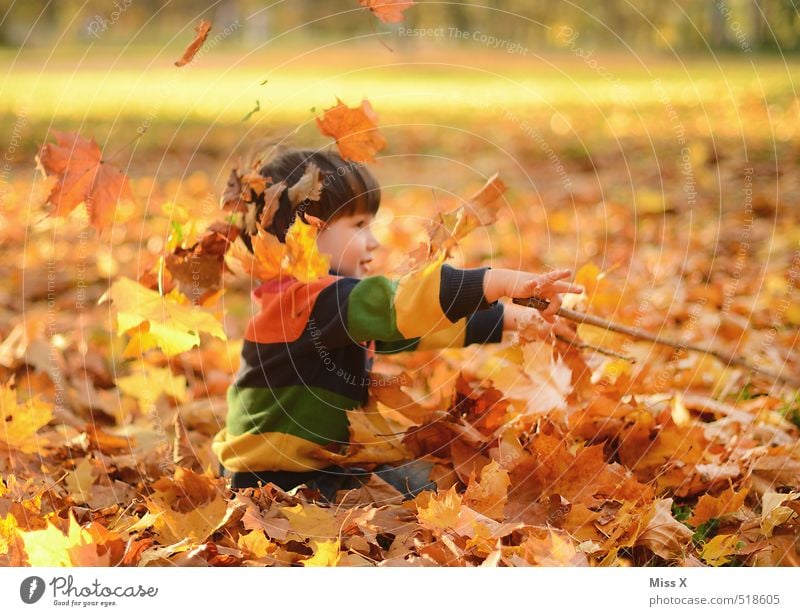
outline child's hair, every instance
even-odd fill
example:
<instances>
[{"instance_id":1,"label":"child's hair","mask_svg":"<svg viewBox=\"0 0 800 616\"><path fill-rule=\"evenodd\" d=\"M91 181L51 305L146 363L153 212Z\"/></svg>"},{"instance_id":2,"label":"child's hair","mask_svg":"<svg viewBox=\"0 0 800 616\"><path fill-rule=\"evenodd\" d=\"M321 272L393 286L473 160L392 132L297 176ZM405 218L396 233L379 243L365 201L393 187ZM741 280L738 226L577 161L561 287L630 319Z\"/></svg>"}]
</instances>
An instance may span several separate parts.
<instances>
[{"instance_id":1,"label":"child's hair","mask_svg":"<svg viewBox=\"0 0 800 616\"><path fill-rule=\"evenodd\" d=\"M271 179L271 184L283 181L287 186L280 196L280 204L270 226L265 230L278 238L281 243L285 242L285 235L298 213L314 216L325 222L332 222L341 217L364 213L375 214L379 208L381 196L379 184L371 172L362 164L346 161L336 153L306 149L286 149L278 153L259 169L259 175ZM320 170L319 178L322 185L320 197L317 201L306 200L294 207L290 202L287 189L299 181L312 161ZM255 220L260 220L265 203L263 194L256 197ZM251 253L252 249L250 235L244 232L241 236Z\"/></svg>"}]
</instances>

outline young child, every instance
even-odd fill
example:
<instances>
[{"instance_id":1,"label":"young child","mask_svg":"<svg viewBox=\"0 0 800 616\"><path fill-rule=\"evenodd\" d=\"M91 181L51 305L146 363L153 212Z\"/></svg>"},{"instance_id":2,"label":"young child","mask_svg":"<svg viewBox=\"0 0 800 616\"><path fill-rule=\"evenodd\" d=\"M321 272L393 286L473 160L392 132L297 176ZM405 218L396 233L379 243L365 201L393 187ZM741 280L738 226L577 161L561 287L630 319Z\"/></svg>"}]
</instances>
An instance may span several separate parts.
<instances>
[{"instance_id":1,"label":"young child","mask_svg":"<svg viewBox=\"0 0 800 616\"><path fill-rule=\"evenodd\" d=\"M535 311L512 303L502 304L498 298L538 296L551 302L541 316L547 324L541 333L574 333L554 316L561 305L561 293L582 292L582 288L565 282L571 271L561 270L542 275L527 272L486 267L461 269L439 262L396 279L370 273L370 263L379 244L369 227L380 205L380 187L372 174L364 167L325 151L287 150L260 169L260 175L290 187L300 180L311 161L318 166L323 187L319 201L305 201L296 208L327 223L316 238L319 251L331 255L329 275L307 284L285 275L262 283L251 294L259 310L248 323L244 336L240 370L229 389L226 427L215 436L212 447L234 490L271 482L288 491L303 482L332 500L337 490L358 487L371 471L361 467L339 467L313 455L322 448L342 453L350 440L346 410L362 407L368 399L368 374L375 354L501 342L503 331L515 331L520 320L530 318ZM396 466L381 465L371 470L410 498L424 489L437 489L428 477L432 465L419 460ZM297 214L284 190L269 231L284 243L286 232ZM260 221L263 199L256 208L256 219ZM242 237L252 251L248 235Z\"/></svg>"}]
</instances>

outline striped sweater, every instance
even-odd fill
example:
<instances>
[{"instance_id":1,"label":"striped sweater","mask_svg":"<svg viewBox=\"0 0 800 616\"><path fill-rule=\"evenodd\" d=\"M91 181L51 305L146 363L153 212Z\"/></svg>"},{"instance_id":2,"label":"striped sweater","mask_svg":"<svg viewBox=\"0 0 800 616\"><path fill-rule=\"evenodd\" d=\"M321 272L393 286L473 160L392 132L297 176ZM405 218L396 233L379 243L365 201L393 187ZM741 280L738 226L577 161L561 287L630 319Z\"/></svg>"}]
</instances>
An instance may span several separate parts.
<instances>
[{"instance_id":1,"label":"striped sweater","mask_svg":"<svg viewBox=\"0 0 800 616\"><path fill-rule=\"evenodd\" d=\"M240 369L227 392L228 410L226 426L216 434L211 447L224 467L233 472L304 471L323 468L331 463L313 455L321 448L342 453L348 443L349 433L346 410L358 408L367 403L369 373L374 354L461 346L502 340L503 303L488 303L483 294L483 278L489 268L457 269L438 259L424 269L393 279L379 275L362 278L340 276L335 272L308 284L286 276L265 282L251 293L260 309L248 323L244 336Z\"/></svg>"}]
</instances>

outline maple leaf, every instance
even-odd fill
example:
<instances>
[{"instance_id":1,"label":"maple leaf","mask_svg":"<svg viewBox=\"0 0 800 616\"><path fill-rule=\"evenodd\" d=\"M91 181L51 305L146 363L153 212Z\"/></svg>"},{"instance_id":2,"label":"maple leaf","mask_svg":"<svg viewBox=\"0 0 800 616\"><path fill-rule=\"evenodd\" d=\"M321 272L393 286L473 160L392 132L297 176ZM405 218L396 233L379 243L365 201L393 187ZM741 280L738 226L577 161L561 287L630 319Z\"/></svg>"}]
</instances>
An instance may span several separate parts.
<instances>
[{"instance_id":1,"label":"maple leaf","mask_svg":"<svg viewBox=\"0 0 800 616\"><path fill-rule=\"evenodd\" d=\"M120 391L138 400L142 413L147 414L162 394L166 394L179 401L186 401L187 395L187 383L185 375L174 375L169 367L161 368L142 362L139 370L129 376L117 378L116 382Z\"/></svg>"},{"instance_id":2,"label":"maple leaf","mask_svg":"<svg viewBox=\"0 0 800 616\"><path fill-rule=\"evenodd\" d=\"M275 551L277 546L268 539L262 530L254 530L246 534L240 535L237 542L237 546L253 555L256 558L262 558Z\"/></svg>"},{"instance_id":3,"label":"maple leaf","mask_svg":"<svg viewBox=\"0 0 800 616\"><path fill-rule=\"evenodd\" d=\"M737 545L740 539L738 535L732 534L722 534L716 536L703 545L701 556L710 566L721 566L727 564L738 551Z\"/></svg>"},{"instance_id":4,"label":"maple leaf","mask_svg":"<svg viewBox=\"0 0 800 616\"><path fill-rule=\"evenodd\" d=\"M220 288L222 276L225 269L224 257L230 245L238 236L238 229L230 223L218 222L211 225L199 240L189 247L176 246L171 254L167 255L164 261L173 278L178 284L179 289L185 296L197 295L201 290L206 297ZM199 301L203 301L202 296Z\"/></svg>"},{"instance_id":5,"label":"maple leaf","mask_svg":"<svg viewBox=\"0 0 800 616\"><path fill-rule=\"evenodd\" d=\"M688 551L693 533L688 527L675 519L672 513L672 507L673 499L657 499L652 505L653 513L649 518L647 526L644 531L637 539L637 545L643 545L662 558L667 559L675 559L685 556Z\"/></svg>"},{"instance_id":6,"label":"maple leaf","mask_svg":"<svg viewBox=\"0 0 800 616\"><path fill-rule=\"evenodd\" d=\"M191 509L185 512L177 511L171 507L169 502L174 496L168 492L158 491L150 498L144 498L149 512L139 521L139 528L146 528L151 527L158 535L161 542L166 545L176 543L184 538L194 543L203 543L217 529L224 520L228 508L226 500L217 491L209 502Z\"/></svg>"},{"instance_id":7,"label":"maple leaf","mask_svg":"<svg viewBox=\"0 0 800 616\"><path fill-rule=\"evenodd\" d=\"M269 280L281 274L284 258L286 254L286 246L279 241L274 235L268 233L259 226L256 233L251 239L252 254L247 248L241 238L235 240L228 254L229 263L234 271L242 272L250 277L259 279L263 281Z\"/></svg>"},{"instance_id":8,"label":"maple leaf","mask_svg":"<svg viewBox=\"0 0 800 616\"><path fill-rule=\"evenodd\" d=\"M181 67L191 62L206 39L213 23L208 20L202 19L195 28L196 35L192 42L188 45L180 59L174 62L175 66Z\"/></svg>"},{"instance_id":9,"label":"maple leaf","mask_svg":"<svg viewBox=\"0 0 800 616\"><path fill-rule=\"evenodd\" d=\"M312 455L340 464L377 463L392 463L410 459L411 454L402 442L402 433L395 435L398 431L379 410L376 404L372 402L360 409L347 411L350 435L347 453L340 454L321 449Z\"/></svg>"},{"instance_id":10,"label":"maple leaf","mask_svg":"<svg viewBox=\"0 0 800 616\"><path fill-rule=\"evenodd\" d=\"M169 357L188 350L200 343L199 332L206 332L222 340L227 339L221 324L212 314L177 303L181 297L176 290L166 296L162 296L130 279L121 276L98 301L98 305L110 299L116 307L117 330L119 335L141 326L145 328L144 333Z\"/></svg>"},{"instance_id":11,"label":"maple leaf","mask_svg":"<svg viewBox=\"0 0 800 616\"><path fill-rule=\"evenodd\" d=\"M286 234L285 243L281 243L275 236L266 232L259 224L257 234L252 237L253 254L251 254L240 240L234 242L230 255L239 262L241 269L249 275L263 280L267 280L283 275L292 276L302 282L312 282L328 274L330 267L330 255L319 252L316 240L318 230L315 225L305 223L297 216Z\"/></svg>"},{"instance_id":12,"label":"maple leaf","mask_svg":"<svg viewBox=\"0 0 800 616\"><path fill-rule=\"evenodd\" d=\"M56 216L67 216L79 203L84 203L88 211L90 224L99 230L111 224L114 219L114 208L119 201L133 201L133 195L126 176L103 160L101 152L94 139L86 140L76 133L53 131L57 144L45 143L37 155L37 161L47 174L53 174L58 178L47 198L47 202L54 208L51 213Z\"/></svg>"},{"instance_id":13,"label":"maple leaf","mask_svg":"<svg viewBox=\"0 0 800 616\"><path fill-rule=\"evenodd\" d=\"M445 494L434 494L430 495L427 506L421 507L418 506L417 516L420 524L428 528L441 530L456 529L459 525L460 513L462 506L462 496L458 494L454 484Z\"/></svg>"},{"instance_id":14,"label":"maple leaf","mask_svg":"<svg viewBox=\"0 0 800 616\"><path fill-rule=\"evenodd\" d=\"M322 184L319 177L320 171L318 166L311 161L307 166L299 181L288 189L288 195L290 203L296 207L306 200L313 201L318 201L321 196Z\"/></svg>"},{"instance_id":15,"label":"maple leaf","mask_svg":"<svg viewBox=\"0 0 800 616\"><path fill-rule=\"evenodd\" d=\"M776 527L785 523L798 515L796 510L785 505L800 498L800 492L783 493L771 492L766 492L762 498L762 511L760 528L762 533L767 537L771 537Z\"/></svg>"},{"instance_id":16,"label":"maple leaf","mask_svg":"<svg viewBox=\"0 0 800 616\"><path fill-rule=\"evenodd\" d=\"M322 541L313 541L314 547L314 556L299 561L306 567L316 566L317 567L335 567L341 558L340 543L338 537L337 539Z\"/></svg>"},{"instance_id":17,"label":"maple leaf","mask_svg":"<svg viewBox=\"0 0 800 616\"><path fill-rule=\"evenodd\" d=\"M331 255L320 253L316 241L318 229L313 225L303 223L298 216L290 227L285 236L286 255L284 271L298 280L305 283L312 282L328 274L330 267Z\"/></svg>"},{"instance_id":18,"label":"maple leaf","mask_svg":"<svg viewBox=\"0 0 800 616\"><path fill-rule=\"evenodd\" d=\"M17 538L17 522L15 516L9 512L5 517L0 516L0 556L8 554Z\"/></svg>"},{"instance_id":19,"label":"maple leaf","mask_svg":"<svg viewBox=\"0 0 800 616\"><path fill-rule=\"evenodd\" d=\"M15 449L24 453L36 453L44 442L41 437L37 437L37 432L53 419L53 412L51 407L37 400L31 400L23 404L18 404L16 392L7 383L0 386L0 408L2 412L2 423L3 427L0 431L0 443L11 449Z\"/></svg>"},{"instance_id":20,"label":"maple leaf","mask_svg":"<svg viewBox=\"0 0 800 616\"><path fill-rule=\"evenodd\" d=\"M385 23L398 23L404 20L403 12L409 8L414 4L413 0L359 0L360 5L368 9Z\"/></svg>"},{"instance_id":21,"label":"maple leaf","mask_svg":"<svg viewBox=\"0 0 800 616\"><path fill-rule=\"evenodd\" d=\"M340 152L343 158L356 162L375 162L375 154L387 146L386 141L377 128L378 116L373 110L368 100L364 99L359 107L349 108L337 97L337 105L325 110L322 118L316 118L317 124L322 134L335 139Z\"/></svg>"},{"instance_id":22,"label":"maple leaf","mask_svg":"<svg viewBox=\"0 0 800 616\"><path fill-rule=\"evenodd\" d=\"M738 492L731 486L716 497L706 494L701 496L694 510L693 514L686 522L695 527L700 525L713 518L720 518L728 514L733 513L740 509L750 489L745 488Z\"/></svg>"},{"instance_id":23,"label":"maple leaf","mask_svg":"<svg viewBox=\"0 0 800 616\"><path fill-rule=\"evenodd\" d=\"M465 237L477 228L493 224L496 220L501 203L500 198L506 190L506 185L500 178L498 173L494 173L479 190L468 199L467 203L449 212L441 214L429 226L429 251L432 255L442 249L449 258L452 249Z\"/></svg>"},{"instance_id":24,"label":"maple leaf","mask_svg":"<svg viewBox=\"0 0 800 616\"><path fill-rule=\"evenodd\" d=\"M73 500L76 504L83 504L87 502L91 496L92 487L98 475L98 473L94 466L88 458L83 458L76 465L74 470L69 473L66 478L66 482Z\"/></svg>"},{"instance_id":25,"label":"maple leaf","mask_svg":"<svg viewBox=\"0 0 800 616\"><path fill-rule=\"evenodd\" d=\"M291 507L280 507L281 514L287 518L291 526L291 534L302 539L308 537L330 539L338 537L341 531L341 523L337 520L334 510L312 504L298 504Z\"/></svg>"},{"instance_id":26,"label":"maple leaf","mask_svg":"<svg viewBox=\"0 0 800 616\"><path fill-rule=\"evenodd\" d=\"M67 566L110 566L110 555L108 550L104 545L97 542L97 538L88 530L80 527L70 509L68 516L68 531L64 533L49 520L44 530L24 531L17 528L17 533L22 538L29 565L41 567Z\"/></svg>"},{"instance_id":27,"label":"maple leaf","mask_svg":"<svg viewBox=\"0 0 800 616\"><path fill-rule=\"evenodd\" d=\"M508 471L500 467L497 461L493 460L481 469L479 482L475 480L475 476L471 477L464 495L465 502L473 509L493 519L502 520L504 516L504 507L508 497L508 489L510 482Z\"/></svg>"},{"instance_id":28,"label":"maple leaf","mask_svg":"<svg viewBox=\"0 0 800 616\"><path fill-rule=\"evenodd\" d=\"M577 552L573 543L567 534L551 529L546 529L544 536L540 538L538 532L532 532L521 545L513 550L519 553L521 564L528 564L542 566L578 566L587 564L585 555ZM516 559L512 558L512 563Z\"/></svg>"}]
</instances>

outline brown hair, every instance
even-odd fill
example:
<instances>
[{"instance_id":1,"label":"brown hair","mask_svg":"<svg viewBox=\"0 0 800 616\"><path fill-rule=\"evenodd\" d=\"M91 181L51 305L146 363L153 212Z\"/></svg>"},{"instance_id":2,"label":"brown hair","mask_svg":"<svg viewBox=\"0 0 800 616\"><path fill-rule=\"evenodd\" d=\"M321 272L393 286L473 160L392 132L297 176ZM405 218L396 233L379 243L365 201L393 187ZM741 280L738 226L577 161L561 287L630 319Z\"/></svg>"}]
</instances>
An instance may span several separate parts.
<instances>
[{"instance_id":1,"label":"brown hair","mask_svg":"<svg viewBox=\"0 0 800 616\"><path fill-rule=\"evenodd\" d=\"M271 179L271 184L283 181L289 188L297 183L303 175L308 164L312 162L319 168L322 188L319 200L313 201L307 199L295 207L291 205L287 189L281 193L279 206L271 224L266 231L274 235L283 243L286 233L298 214L303 219L305 214L314 216L325 222L332 222L341 217L364 213L375 214L379 208L381 196L379 184L371 172L362 164L346 161L336 153L309 149L287 149L280 152L259 169L259 175ZM260 219L265 204L263 194L256 197L256 220ZM244 232L241 237L252 253L252 247L249 234Z\"/></svg>"}]
</instances>

